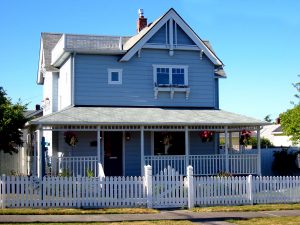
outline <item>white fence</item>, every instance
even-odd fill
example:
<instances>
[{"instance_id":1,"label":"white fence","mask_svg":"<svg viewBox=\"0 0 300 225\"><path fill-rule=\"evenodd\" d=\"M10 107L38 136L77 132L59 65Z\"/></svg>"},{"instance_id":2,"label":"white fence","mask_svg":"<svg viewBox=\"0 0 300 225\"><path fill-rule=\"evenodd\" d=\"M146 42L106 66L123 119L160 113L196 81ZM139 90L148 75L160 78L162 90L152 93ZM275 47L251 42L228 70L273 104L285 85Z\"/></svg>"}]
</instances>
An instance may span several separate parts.
<instances>
[{"instance_id":1,"label":"white fence","mask_svg":"<svg viewBox=\"0 0 300 225\"><path fill-rule=\"evenodd\" d=\"M81 207L131 207L146 206L146 195L144 181L144 177L107 177L103 178L73 177L45 177L41 180L35 177L6 177L2 176L0 180L0 206L9 208L20 207L72 207L76 208Z\"/></svg>"},{"instance_id":2,"label":"white fence","mask_svg":"<svg viewBox=\"0 0 300 225\"><path fill-rule=\"evenodd\" d=\"M5 207L9 208L18 207L71 207L75 208L82 207L147 207L155 208L176 207L185 207L221 205L239 205L259 203L289 203L300 202L300 177L264 177L254 176L218 177L214 176L210 177L199 177L193 176L193 169L190 165L187 169L187 176L180 175L178 172L170 168L166 169L158 174L152 176L152 166L145 166L145 176L141 177L107 177L103 178L93 177L45 177L41 179L34 177L14 177L4 176L0 177L0 207Z\"/></svg>"}]
</instances>

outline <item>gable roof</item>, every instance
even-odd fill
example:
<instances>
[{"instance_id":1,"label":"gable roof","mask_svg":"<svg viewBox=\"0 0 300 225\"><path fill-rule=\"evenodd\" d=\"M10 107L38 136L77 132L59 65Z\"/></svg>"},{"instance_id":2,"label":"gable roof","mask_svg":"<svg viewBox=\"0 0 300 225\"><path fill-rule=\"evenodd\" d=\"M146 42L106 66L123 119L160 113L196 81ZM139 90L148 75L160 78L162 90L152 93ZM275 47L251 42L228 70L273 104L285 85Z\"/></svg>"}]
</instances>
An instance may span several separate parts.
<instances>
[{"instance_id":1,"label":"gable roof","mask_svg":"<svg viewBox=\"0 0 300 225\"><path fill-rule=\"evenodd\" d=\"M171 19L173 19L186 33L191 39L216 66L222 66L223 64L219 58L216 55L201 39L191 28L179 15L172 7L168 12L167 12L161 17L156 20L149 26L144 28L141 32L134 36L130 39L128 41L124 46L124 50L128 50L126 54L119 61L126 61L130 60L133 55L137 53L143 46L161 27Z\"/></svg>"}]
</instances>

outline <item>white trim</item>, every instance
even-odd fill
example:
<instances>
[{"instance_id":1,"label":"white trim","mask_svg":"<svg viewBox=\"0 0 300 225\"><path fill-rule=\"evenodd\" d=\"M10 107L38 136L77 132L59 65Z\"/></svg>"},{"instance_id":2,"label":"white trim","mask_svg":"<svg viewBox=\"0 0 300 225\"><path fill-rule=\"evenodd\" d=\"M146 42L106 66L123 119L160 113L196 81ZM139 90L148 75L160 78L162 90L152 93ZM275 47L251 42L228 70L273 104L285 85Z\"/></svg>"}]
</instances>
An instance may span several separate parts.
<instances>
[{"instance_id":1,"label":"white trim","mask_svg":"<svg viewBox=\"0 0 300 225\"><path fill-rule=\"evenodd\" d=\"M174 19L170 18L169 23L169 48L171 52L173 49L174 44L173 35L173 20Z\"/></svg>"},{"instance_id":2,"label":"white trim","mask_svg":"<svg viewBox=\"0 0 300 225\"><path fill-rule=\"evenodd\" d=\"M122 84L122 71L124 70L120 69L108 69L108 84ZM112 81L112 74L113 72L117 72L118 74L118 79L119 77L118 81Z\"/></svg>"},{"instance_id":3,"label":"white trim","mask_svg":"<svg viewBox=\"0 0 300 225\"><path fill-rule=\"evenodd\" d=\"M143 46L144 49L169 49L168 45L163 44L159 43L148 43ZM194 45L176 45L178 46L174 46L174 50L179 50L196 51L200 51L200 48L198 46Z\"/></svg>"},{"instance_id":4,"label":"white trim","mask_svg":"<svg viewBox=\"0 0 300 225\"><path fill-rule=\"evenodd\" d=\"M169 85L172 85L172 70L173 68L177 68L184 69L184 85L188 86L188 65L173 65L153 64L153 72L154 80L154 84L156 83L158 86L157 81L157 68L168 68L169 70Z\"/></svg>"},{"instance_id":5,"label":"white trim","mask_svg":"<svg viewBox=\"0 0 300 225\"><path fill-rule=\"evenodd\" d=\"M141 141L140 139L141 143L140 143L141 145L141 174L144 174L144 166L145 162L144 157L144 126L141 126L140 131L141 138L140 136Z\"/></svg>"},{"instance_id":6,"label":"white trim","mask_svg":"<svg viewBox=\"0 0 300 225\"><path fill-rule=\"evenodd\" d=\"M195 43L201 50L203 50L207 57L216 65L223 65L222 63L215 55L203 42L187 24L182 19L175 11L176 10L171 9L161 18L159 20L152 28L148 30L146 34L139 39L128 51L120 60L121 61L127 61L131 59L136 53L139 49L141 49L158 30L166 23L172 18Z\"/></svg>"}]
</instances>

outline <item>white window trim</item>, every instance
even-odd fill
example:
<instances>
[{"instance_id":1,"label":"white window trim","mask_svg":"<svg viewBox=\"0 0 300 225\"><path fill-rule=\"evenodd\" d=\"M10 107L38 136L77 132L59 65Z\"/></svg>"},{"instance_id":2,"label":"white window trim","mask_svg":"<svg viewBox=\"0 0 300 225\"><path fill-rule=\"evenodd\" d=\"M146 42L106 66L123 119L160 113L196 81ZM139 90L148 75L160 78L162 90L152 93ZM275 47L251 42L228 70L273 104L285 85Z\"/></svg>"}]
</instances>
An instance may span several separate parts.
<instances>
[{"instance_id":1,"label":"white window trim","mask_svg":"<svg viewBox=\"0 0 300 225\"><path fill-rule=\"evenodd\" d=\"M186 65L164 65L157 64L153 65L153 72L154 84L157 84L157 68L168 68L169 70L169 84L171 87L172 83L172 68L180 68L184 69L184 85L187 86L188 86L188 66Z\"/></svg>"},{"instance_id":2,"label":"white window trim","mask_svg":"<svg viewBox=\"0 0 300 225\"><path fill-rule=\"evenodd\" d=\"M122 84L122 69L108 69L108 84ZM117 81L112 81L112 74L113 72L117 72L119 75L119 80Z\"/></svg>"}]
</instances>

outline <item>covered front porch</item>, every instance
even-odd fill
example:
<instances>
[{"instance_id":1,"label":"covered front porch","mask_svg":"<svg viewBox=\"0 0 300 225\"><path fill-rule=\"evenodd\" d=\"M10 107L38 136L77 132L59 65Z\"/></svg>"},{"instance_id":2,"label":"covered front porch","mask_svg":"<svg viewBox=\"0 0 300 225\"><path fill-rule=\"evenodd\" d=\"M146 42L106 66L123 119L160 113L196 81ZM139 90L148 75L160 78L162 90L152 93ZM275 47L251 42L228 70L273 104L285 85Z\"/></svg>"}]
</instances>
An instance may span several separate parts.
<instances>
[{"instance_id":1,"label":"covered front porch","mask_svg":"<svg viewBox=\"0 0 300 225\"><path fill-rule=\"evenodd\" d=\"M214 175L222 173L239 174L260 174L260 129L263 122L257 121L250 123L248 118L221 111L220 119L215 116L214 120L229 118L234 115L236 121L224 123L207 120L201 123L197 121L200 113L208 113L218 115L221 110L168 110L163 112L168 114L176 112L176 117L181 116L180 121L164 124L156 118L156 108L151 110L153 117L144 117L142 122L140 117L128 117L123 114L122 121L111 121L117 119L115 114L104 122L98 119L104 114L100 107L97 111L102 115L94 118L92 124L88 117L84 122L84 115L77 114L81 121L80 125L74 116L71 121L62 121L62 116L53 115L50 122L47 118L36 119L33 124L37 124L37 143L41 143L43 137L51 136L52 153L46 159L47 175L80 176L134 176L143 174L144 165L151 165L155 174L168 167L172 167L181 174L185 174L186 165L193 165L195 175ZM238 151L232 151L231 132L241 132L245 130L251 130L256 132L258 144L256 151ZM66 132L71 132L77 135L79 140L76 149L72 149L64 143L63 138ZM43 154L41 144L36 144L37 167L36 171L37 175L42 176ZM224 149L220 151L220 133L224 134ZM190 113L197 113L192 124L188 118ZM206 131L210 133L207 141L203 141L203 135ZM134 109L147 114L150 109ZM119 111L129 112L133 109L123 108ZM82 106L80 110L90 109ZM244 125L240 120L245 118ZM75 106L72 110L79 110Z\"/></svg>"}]
</instances>

